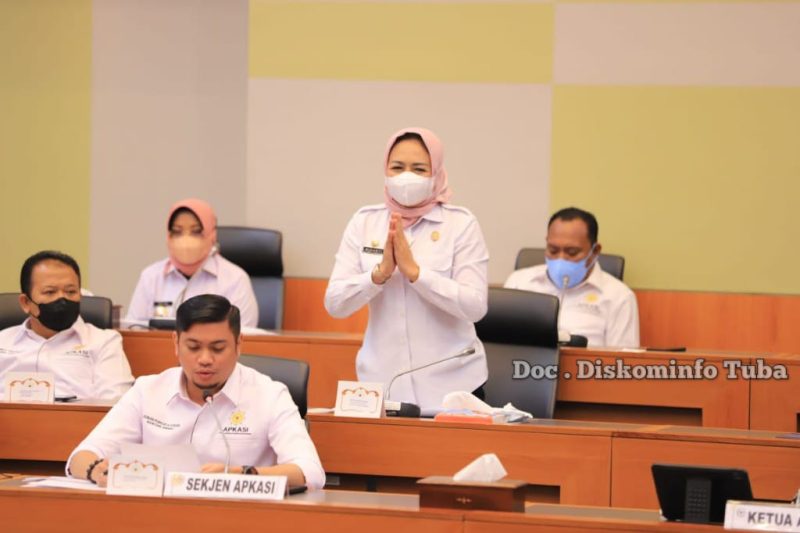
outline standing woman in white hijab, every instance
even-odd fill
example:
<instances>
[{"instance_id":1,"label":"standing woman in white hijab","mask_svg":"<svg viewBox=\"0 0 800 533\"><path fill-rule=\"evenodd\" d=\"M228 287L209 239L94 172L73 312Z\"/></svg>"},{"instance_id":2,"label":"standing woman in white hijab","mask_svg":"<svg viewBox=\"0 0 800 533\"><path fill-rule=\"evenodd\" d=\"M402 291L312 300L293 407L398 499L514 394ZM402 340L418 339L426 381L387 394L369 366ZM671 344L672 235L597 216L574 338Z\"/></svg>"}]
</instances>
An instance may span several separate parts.
<instances>
[{"instance_id":1,"label":"standing woman in white hijab","mask_svg":"<svg viewBox=\"0 0 800 533\"><path fill-rule=\"evenodd\" d=\"M397 132L389 139L382 163L384 179L384 202L359 209L348 224L336 256L336 261L325 296L325 307L333 317L346 317L369 304L369 320L363 343L357 357L357 374L360 381L382 382L387 387L394 376L473 348L474 354L449 360L399 377L393 384L387 399L414 403L423 407L440 407L443 396L452 391L469 391L482 398L487 372L485 352L473 326L487 311L487 268L489 255L477 220L468 209L448 204L451 194L443 161L443 148L437 136L424 128L407 128Z\"/></svg>"}]
</instances>

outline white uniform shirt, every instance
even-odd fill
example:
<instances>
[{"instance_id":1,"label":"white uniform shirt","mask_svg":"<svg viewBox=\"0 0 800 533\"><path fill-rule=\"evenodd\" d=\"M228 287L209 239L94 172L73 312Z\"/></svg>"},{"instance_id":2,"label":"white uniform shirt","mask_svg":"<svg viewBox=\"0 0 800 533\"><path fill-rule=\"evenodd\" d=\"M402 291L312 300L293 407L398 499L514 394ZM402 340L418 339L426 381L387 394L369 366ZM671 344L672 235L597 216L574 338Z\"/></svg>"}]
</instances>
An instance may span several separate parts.
<instances>
[{"instance_id":1,"label":"white uniform shirt","mask_svg":"<svg viewBox=\"0 0 800 533\"><path fill-rule=\"evenodd\" d=\"M587 279L577 286L562 292L549 278L546 265L539 265L514 271L506 281L504 287L550 294L561 298L559 321L559 329L573 334L587 336L589 347L613 347L630 348L639 347L639 325L637 301L634 293L624 283L602 270L600 265L596 263Z\"/></svg>"},{"instance_id":2,"label":"white uniform shirt","mask_svg":"<svg viewBox=\"0 0 800 533\"><path fill-rule=\"evenodd\" d=\"M0 331L0 398L4 397L4 377L7 372L52 372L55 376L55 397L76 396L80 399L116 399L125 393L134 381L127 358L124 353L120 334L113 330L100 329L79 317L72 326L48 339L41 337L29 327L30 317L23 324Z\"/></svg>"},{"instance_id":3,"label":"white uniform shirt","mask_svg":"<svg viewBox=\"0 0 800 533\"><path fill-rule=\"evenodd\" d=\"M210 409L216 413L230 448L230 464L261 466L292 463L302 470L309 488L321 489L325 482L325 475L315 448L286 386L250 368L237 364L223 388L214 398L213 403L202 406L191 401L186 394L181 367L170 368L159 374L140 377L130 391L120 399L95 428L75 449L70 457L83 449L104 458L120 453L120 443L130 443L154 446L192 443L202 463L226 463L226 447Z\"/></svg>"},{"instance_id":4,"label":"white uniform shirt","mask_svg":"<svg viewBox=\"0 0 800 533\"><path fill-rule=\"evenodd\" d=\"M396 374L453 355L469 347L475 347L475 354L439 364L399 378L394 383L389 397L394 400L413 402L423 407L440 407L443 395L458 390L472 392L487 380L487 366L483 345L477 338L474 325L487 311L487 276L488 252L477 220L467 209L446 204L437 206L405 232L415 260L420 268L419 278L413 284L397 270L384 285L375 285L371 278L373 269L382 259L382 251L388 232L391 211L381 204L362 208L350 220L336 256L336 262L325 296L325 307L333 317L346 317L369 303L369 321L362 346L357 357L358 380L388 384Z\"/></svg>"},{"instance_id":5,"label":"white uniform shirt","mask_svg":"<svg viewBox=\"0 0 800 533\"><path fill-rule=\"evenodd\" d=\"M257 327L258 317L258 308L250 278L244 270L218 254L210 255L200 269L189 279L179 272L167 258L150 265L143 270L133 295L127 314L126 319L144 321L157 316L174 317L177 309L183 301L200 294L212 294L224 296L240 309L242 327Z\"/></svg>"}]
</instances>

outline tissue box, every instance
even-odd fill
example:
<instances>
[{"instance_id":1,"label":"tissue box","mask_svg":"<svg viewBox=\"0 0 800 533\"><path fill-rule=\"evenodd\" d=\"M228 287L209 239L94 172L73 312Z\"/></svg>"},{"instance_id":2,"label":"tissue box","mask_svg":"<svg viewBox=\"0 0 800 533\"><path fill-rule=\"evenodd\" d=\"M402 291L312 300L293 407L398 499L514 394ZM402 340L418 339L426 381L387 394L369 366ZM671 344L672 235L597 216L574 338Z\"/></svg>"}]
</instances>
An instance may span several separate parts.
<instances>
[{"instance_id":1,"label":"tissue box","mask_svg":"<svg viewBox=\"0 0 800 533\"><path fill-rule=\"evenodd\" d=\"M516 480L509 480L505 479L490 483L478 482L458 482L447 476L432 476L417 481L420 497L420 507L430 507L455 509L488 510L514 512L524 512L525 502L525 490L527 482Z\"/></svg>"}]
</instances>

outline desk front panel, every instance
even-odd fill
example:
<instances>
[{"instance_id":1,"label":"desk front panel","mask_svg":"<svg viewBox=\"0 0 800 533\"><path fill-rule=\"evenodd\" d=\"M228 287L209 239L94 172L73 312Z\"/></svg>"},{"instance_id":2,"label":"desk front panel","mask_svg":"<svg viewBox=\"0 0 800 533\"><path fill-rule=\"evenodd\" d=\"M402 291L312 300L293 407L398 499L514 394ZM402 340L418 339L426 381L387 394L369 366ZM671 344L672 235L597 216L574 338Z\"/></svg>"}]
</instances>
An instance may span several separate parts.
<instances>
[{"instance_id":1,"label":"desk front panel","mask_svg":"<svg viewBox=\"0 0 800 533\"><path fill-rule=\"evenodd\" d=\"M13 482L0 483L0 514L4 531L57 531L65 533L120 533L204 531L264 531L293 533L311 531L324 531L334 533L351 533L358 531L441 533L455 533L463 531L463 517L457 513L417 510L414 505L392 505L398 497L385 497L372 504L361 504L358 495L353 496L354 504L343 501L336 503L319 502L316 498L291 498L284 502L257 502L190 499L111 496L105 494L67 490L18 488Z\"/></svg>"},{"instance_id":2,"label":"desk front panel","mask_svg":"<svg viewBox=\"0 0 800 533\"><path fill-rule=\"evenodd\" d=\"M742 379L728 379L724 361L735 361L741 364L750 364L750 358L725 354L651 352L633 353L616 350L601 350L563 349L561 356L561 379L558 386L557 418L585 418L594 414L605 419L629 422L689 425L748 429L749 425L749 381ZM663 372L668 376L682 371L692 379L636 379L628 377L624 372L636 368L652 368L651 372ZM612 379L599 379L595 377L604 371L613 372L616 377ZM703 372L716 374L713 379L705 379ZM573 378L565 379L565 372ZM648 407L644 411L635 407Z\"/></svg>"},{"instance_id":3,"label":"desk front panel","mask_svg":"<svg viewBox=\"0 0 800 533\"><path fill-rule=\"evenodd\" d=\"M538 533L580 533L588 531L611 532L664 532L687 533L711 533L721 531L719 526L663 522L659 512L650 510L607 508L538 504L532 504L527 507L525 514L519 514L478 511L467 513L464 531L471 533L526 533L534 530Z\"/></svg>"},{"instance_id":4,"label":"desk front panel","mask_svg":"<svg viewBox=\"0 0 800 533\"><path fill-rule=\"evenodd\" d=\"M664 428L653 433L627 436L615 436L612 442L612 472L611 505L615 507L627 507L657 509L658 505L650 467L654 463L663 463L742 468L748 472L754 496L758 498L786 500L793 498L800 486L800 442L765 436L758 432L742 432L741 436L719 434L709 434L706 430L693 435L686 434L686 428Z\"/></svg>"},{"instance_id":5,"label":"desk front panel","mask_svg":"<svg viewBox=\"0 0 800 533\"><path fill-rule=\"evenodd\" d=\"M780 364L785 366L789 379L784 380L768 379L751 381L751 429L793 432L800 432L800 355L785 355L778 357L768 357L763 360L770 365Z\"/></svg>"},{"instance_id":6,"label":"desk front panel","mask_svg":"<svg viewBox=\"0 0 800 533\"><path fill-rule=\"evenodd\" d=\"M317 447L325 470L330 473L420 478L433 475L451 475L484 453L496 453L508 472L508 477L544 487L558 487L561 504L609 505L611 430L588 427L559 428L528 426L491 426L439 423L429 420L410 420L391 419L365 420L309 415L310 433Z\"/></svg>"},{"instance_id":7,"label":"desk front panel","mask_svg":"<svg viewBox=\"0 0 800 533\"><path fill-rule=\"evenodd\" d=\"M48 405L0 403L0 459L7 460L54 461L65 461L74 448L81 442L105 415L110 406L107 402L101 405L59 404Z\"/></svg>"}]
</instances>

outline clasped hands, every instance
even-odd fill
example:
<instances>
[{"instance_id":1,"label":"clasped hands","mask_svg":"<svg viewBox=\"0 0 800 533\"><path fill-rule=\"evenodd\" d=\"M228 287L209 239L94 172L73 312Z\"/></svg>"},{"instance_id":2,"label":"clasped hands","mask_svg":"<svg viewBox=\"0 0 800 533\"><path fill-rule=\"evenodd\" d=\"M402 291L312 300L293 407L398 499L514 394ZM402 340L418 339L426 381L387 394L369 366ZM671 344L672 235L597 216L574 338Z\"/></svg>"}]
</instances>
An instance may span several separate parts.
<instances>
[{"instance_id":1,"label":"clasped hands","mask_svg":"<svg viewBox=\"0 0 800 533\"><path fill-rule=\"evenodd\" d=\"M420 269L414 258L403 230L402 217L397 213L392 213L387 238L384 247L382 262L372 271L372 281L376 284L384 284L392 275L396 268L412 283L419 279Z\"/></svg>"}]
</instances>

